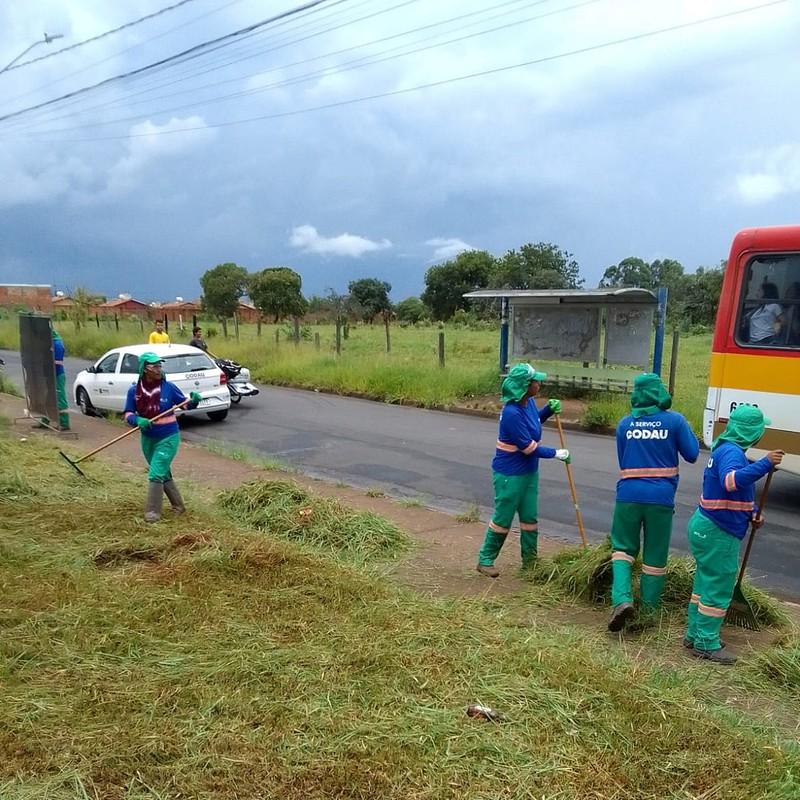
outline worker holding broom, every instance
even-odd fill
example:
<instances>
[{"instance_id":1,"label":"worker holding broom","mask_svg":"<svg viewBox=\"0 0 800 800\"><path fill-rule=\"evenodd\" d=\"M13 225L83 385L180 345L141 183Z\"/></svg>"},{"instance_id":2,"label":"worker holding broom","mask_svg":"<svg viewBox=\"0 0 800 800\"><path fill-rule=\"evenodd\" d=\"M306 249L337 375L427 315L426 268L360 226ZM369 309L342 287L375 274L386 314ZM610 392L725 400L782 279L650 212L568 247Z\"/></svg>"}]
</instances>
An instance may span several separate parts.
<instances>
[{"instance_id":1,"label":"worker holding broom","mask_svg":"<svg viewBox=\"0 0 800 800\"><path fill-rule=\"evenodd\" d=\"M632 568L643 538L643 558L640 588L642 611L650 614L659 607L664 586L672 528L675 494L678 486L679 456L691 464L698 459L699 443L685 418L676 412L670 411L671 397L656 373L645 373L636 378L631 396L631 414L623 418L618 425L616 435L620 477L617 484L616 499L611 531L612 549L612 613L608 625L609 630L618 632L635 616L632 591Z\"/></svg>"},{"instance_id":2,"label":"worker holding broom","mask_svg":"<svg viewBox=\"0 0 800 800\"><path fill-rule=\"evenodd\" d=\"M181 495L172 477L171 464L179 449L180 435L176 416L173 412L151 423L152 418L183 404L188 409L196 408L202 398L198 392L191 392L188 400L176 385L166 380L163 370L161 358L154 353L146 352L139 356L139 380L128 391L124 414L127 424L140 427L142 451L149 466L149 485L144 518L146 522L153 523L160 520L164 493L168 498L174 511L181 514L185 509Z\"/></svg>"},{"instance_id":3,"label":"worker holding broom","mask_svg":"<svg viewBox=\"0 0 800 800\"><path fill-rule=\"evenodd\" d=\"M538 540L538 500L539 460L556 458L569 463L569 450L552 448L540 444L543 422L553 415L561 412L560 400L552 399L540 410L533 401L546 377L545 373L535 371L531 364L516 364L502 383L501 396L505 405L500 417L498 440L492 465L495 496L494 512L479 554L477 571L493 579L500 575L494 564L508 534L515 514L519 514L522 566L529 566L536 560Z\"/></svg>"},{"instance_id":4,"label":"worker holding broom","mask_svg":"<svg viewBox=\"0 0 800 800\"><path fill-rule=\"evenodd\" d=\"M775 450L751 464L746 457L746 450L759 442L769 421L758 407L742 403L733 410L725 429L712 444L711 456L704 471L702 491L698 507L688 524L688 537L691 552L696 562L695 578L688 610L688 625L684 643L694 656L723 664L734 664L737 658L722 644L719 634L733 595L737 575L740 544L751 524L756 528L764 524L759 510L754 509L755 483L782 462L783 451Z\"/></svg>"}]
</instances>

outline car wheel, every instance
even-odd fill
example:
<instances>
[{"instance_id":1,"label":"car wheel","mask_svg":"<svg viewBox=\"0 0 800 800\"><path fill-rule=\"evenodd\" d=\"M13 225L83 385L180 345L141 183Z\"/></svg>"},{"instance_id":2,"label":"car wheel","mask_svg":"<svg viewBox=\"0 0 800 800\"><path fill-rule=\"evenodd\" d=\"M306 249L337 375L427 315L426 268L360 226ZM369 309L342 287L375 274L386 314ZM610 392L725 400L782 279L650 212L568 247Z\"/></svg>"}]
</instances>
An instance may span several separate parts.
<instances>
[{"instance_id":1,"label":"car wheel","mask_svg":"<svg viewBox=\"0 0 800 800\"><path fill-rule=\"evenodd\" d=\"M89 398L88 392L83 387L79 387L76 394L76 401L82 413L87 416L96 416L96 411Z\"/></svg>"},{"instance_id":2,"label":"car wheel","mask_svg":"<svg viewBox=\"0 0 800 800\"><path fill-rule=\"evenodd\" d=\"M230 399L232 404L238 404L241 400L241 396L237 394L238 395L231 394Z\"/></svg>"},{"instance_id":3,"label":"car wheel","mask_svg":"<svg viewBox=\"0 0 800 800\"><path fill-rule=\"evenodd\" d=\"M224 409L207 413L208 418L212 421L217 422L224 421L228 414L228 409Z\"/></svg>"}]
</instances>

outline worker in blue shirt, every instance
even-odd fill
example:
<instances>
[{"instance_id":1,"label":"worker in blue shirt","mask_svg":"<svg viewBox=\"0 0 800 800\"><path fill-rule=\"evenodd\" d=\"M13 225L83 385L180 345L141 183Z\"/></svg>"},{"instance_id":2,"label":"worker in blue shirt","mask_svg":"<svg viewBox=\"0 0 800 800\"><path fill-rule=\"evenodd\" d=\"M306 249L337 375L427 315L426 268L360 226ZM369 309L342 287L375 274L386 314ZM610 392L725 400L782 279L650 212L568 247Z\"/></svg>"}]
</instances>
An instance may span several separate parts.
<instances>
[{"instance_id":1,"label":"worker in blue shirt","mask_svg":"<svg viewBox=\"0 0 800 800\"><path fill-rule=\"evenodd\" d=\"M664 587L674 511L674 498L678 486L679 456L691 464L698 459L699 443L685 418L670 410L671 398L657 373L645 373L636 378L631 396L631 414L623 418L618 425L616 435L620 476L617 484L616 499L611 531L612 549L612 613L607 627L612 631L621 631L635 614L632 591L632 567L643 539L643 558L640 582L640 596L644 612L651 612L659 607Z\"/></svg>"},{"instance_id":2,"label":"worker in blue shirt","mask_svg":"<svg viewBox=\"0 0 800 800\"><path fill-rule=\"evenodd\" d=\"M759 442L769 422L758 407L742 403L733 410L725 429L712 444L711 456L704 471L702 493L698 507L688 524L688 537L691 552L696 562L695 576L688 612L688 625L684 643L694 656L723 664L734 664L737 658L722 643L719 636L733 593L737 575L740 544L750 524L759 527L764 523L759 510L754 508L755 483L781 463L784 453L779 450L770 451L766 456L750 464L745 451Z\"/></svg>"},{"instance_id":3,"label":"worker in blue shirt","mask_svg":"<svg viewBox=\"0 0 800 800\"><path fill-rule=\"evenodd\" d=\"M198 392L191 392L189 400L176 385L166 380L162 367L162 359L154 353L146 352L139 356L139 381L129 388L123 416L129 425L139 427L141 432L141 447L149 468L149 486L144 518L146 522L156 522L160 519L164 493L167 496L175 513L182 513L185 509L181 495L172 477L171 464L179 449L180 435L176 415L172 413L152 422L154 417L177 406L184 406L189 409L196 408L202 398Z\"/></svg>"},{"instance_id":4,"label":"worker in blue shirt","mask_svg":"<svg viewBox=\"0 0 800 800\"><path fill-rule=\"evenodd\" d=\"M532 402L547 374L535 371L531 364L517 364L509 372L502 385L501 396L505 404L500 418L498 439L492 466L495 497L494 512L479 554L477 571L493 579L500 575L494 563L507 537L515 514L519 515L522 567L530 566L537 557L538 535L538 498L539 460L556 458L569 463L569 452L565 449L556 449L541 445L542 423L552 415L561 413L561 402L552 398L541 410Z\"/></svg>"}]
</instances>

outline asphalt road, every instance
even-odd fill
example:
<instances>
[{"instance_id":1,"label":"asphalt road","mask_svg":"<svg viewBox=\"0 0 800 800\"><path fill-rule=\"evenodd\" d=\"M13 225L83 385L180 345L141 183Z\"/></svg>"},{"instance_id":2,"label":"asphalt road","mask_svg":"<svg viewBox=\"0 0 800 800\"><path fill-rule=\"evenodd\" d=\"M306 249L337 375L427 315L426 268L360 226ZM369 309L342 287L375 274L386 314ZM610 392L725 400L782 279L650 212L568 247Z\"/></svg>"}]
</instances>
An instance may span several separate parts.
<instances>
[{"instance_id":1,"label":"asphalt road","mask_svg":"<svg viewBox=\"0 0 800 800\"><path fill-rule=\"evenodd\" d=\"M243 448L268 458L277 458L315 476L363 487L377 487L390 494L419 498L432 506L458 512L477 502L485 519L490 515L493 500L489 470L498 428L494 420L390 405L299 390L262 386L261 394L232 407L227 420L219 424L201 419L186 419L182 424L185 439L200 444L215 440L226 448ZM758 582L786 596L800 599L800 478L780 473L773 482L766 519L751 556L751 573ZM615 444L611 437L567 431L567 443L573 454L573 467L582 513L589 537L596 540L605 536L610 526L617 470ZM558 461L541 462L540 503L540 530L546 535L577 542L578 534L564 468ZM676 551L687 551L686 524L696 506L706 454L702 451L697 465L681 465L681 480L676 502L673 544ZM22 385L19 354L0 350L9 378ZM88 363L79 359L66 359L68 382ZM557 432L549 424L545 425L544 443L557 447Z\"/></svg>"}]
</instances>

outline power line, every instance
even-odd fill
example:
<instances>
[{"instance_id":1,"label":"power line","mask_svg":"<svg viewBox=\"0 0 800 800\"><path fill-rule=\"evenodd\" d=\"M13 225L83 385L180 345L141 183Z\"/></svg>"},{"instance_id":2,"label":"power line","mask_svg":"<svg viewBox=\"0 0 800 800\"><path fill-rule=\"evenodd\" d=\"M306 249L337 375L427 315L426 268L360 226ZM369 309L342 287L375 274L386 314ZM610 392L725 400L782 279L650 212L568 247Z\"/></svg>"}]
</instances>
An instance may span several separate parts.
<instances>
[{"instance_id":1,"label":"power line","mask_svg":"<svg viewBox=\"0 0 800 800\"><path fill-rule=\"evenodd\" d=\"M304 4L291 9L233 32L199 44L181 52L139 68L106 79L90 86L84 87L56 98L4 115L0 116L0 122L19 116L24 113L45 107L76 96L81 95L126 78L143 73L187 57L192 57L209 47L225 42L235 40L236 37L241 36L278 21L295 15L303 11L328 3L335 6L348 0L310 0Z\"/></svg>"},{"instance_id":2,"label":"power line","mask_svg":"<svg viewBox=\"0 0 800 800\"><path fill-rule=\"evenodd\" d=\"M541 14L461 36L441 42L415 48L399 54L383 55L399 48L395 47L381 53L365 56L346 62L335 69L325 68L264 86L218 96L199 101L156 110L141 114L99 122L34 132L34 135L45 135L49 133L60 133L133 121L159 114L169 113L252 95L309 81L321 76L338 74L400 58L504 30L512 27L574 10L603 1L604 0L584 0L578 3ZM530 5L541 5L549 0L537 0Z\"/></svg>"},{"instance_id":3,"label":"power line","mask_svg":"<svg viewBox=\"0 0 800 800\"><path fill-rule=\"evenodd\" d=\"M762 4L648 31L556 54L498 67L399 89L357 97L315 106L240 119L153 132L67 140L55 140L65 142L88 142L122 140L164 135L228 127L260 121L290 117L325 110L353 105L373 100L403 95L418 91L470 80L475 78L498 74L525 67L538 65L626 44L665 34L695 27L784 4L791 0L772 0Z\"/></svg>"},{"instance_id":4,"label":"power line","mask_svg":"<svg viewBox=\"0 0 800 800\"><path fill-rule=\"evenodd\" d=\"M135 26L149 20L160 16L195 1L196 0L180 0L178 2L141 17L85 40L68 46L47 54L15 65L11 67L7 71L18 69L56 56L81 47L87 44L97 41L124 30Z\"/></svg>"},{"instance_id":5,"label":"power line","mask_svg":"<svg viewBox=\"0 0 800 800\"><path fill-rule=\"evenodd\" d=\"M128 104L134 105L216 87L239 81L247 78L287 69L396 39L469 18L512 5L518 5L524 0L505 0L507 1L486 8L449 18L355 45L253 73L186 89L151 98L145 98ZM177 110L206 102L212 102L261 92L310 80L320 75L337 74L357 68L383 62L390 59L376 57L407 47L406 43L396 47L339 64L336 68L326 67L316 71L265 86L208 99L195 104L157 111L151 113L162 113L166 111ZM469 38L494 32L515 25L521 24L604 0L584 0L584 2L542 15L520 20L504 25L395 55L390 58L399 58L429 49L463 41ZM154 91L152 87L110 101L30 123L26 129L42 122L54 122L87 112L126 104L132 97ZM511 9L454 29L450 33L456 32L480 23L518 12L522 9ZM196 74L174 80L162 85L167 86L183 81L212 70L208 69ZM127 117L96 124L104 125L122 121L128 121L141 117ZM523 8L541 5L551 0L536 0L526 4ZM417 41L426 41L441 35L441 32ZM222 67L238 62L234 61L222 65ZM60 128L59 132L74 128Z\"/></svg>"}]
</instances>

